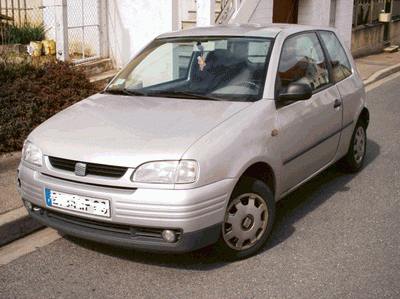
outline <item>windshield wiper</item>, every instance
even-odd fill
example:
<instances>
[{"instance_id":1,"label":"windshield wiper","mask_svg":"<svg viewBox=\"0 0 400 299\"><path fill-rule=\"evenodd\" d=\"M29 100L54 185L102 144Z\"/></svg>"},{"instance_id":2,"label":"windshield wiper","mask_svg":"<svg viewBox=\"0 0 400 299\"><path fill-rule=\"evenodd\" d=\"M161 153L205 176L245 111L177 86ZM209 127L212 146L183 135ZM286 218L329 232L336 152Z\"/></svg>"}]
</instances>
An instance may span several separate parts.
<instances>
[{"instance_id":1,"label":"windshield wiper","mask_svg":"<svg viewBox=\"0 0 400 299\"><path fill-rule=\"evenodd\" d=\"M213 97L206 95L198 94L182 91L177 91L167 90L165 91L160 91L150 92L146 95L151 96L158 96L175 97L182 98L199 99L216 101L220 101L223 99Z\"/></svg>"},{"instance_id":2,"label":"windshield wiper","mask_svg":"<svg viewBox=\"0 0 400 299\"><path fill-rule=\"evenodd\" d=\"M141 91L124 89L110 89L103 92L105 92L113 94L123 95L138 96L159 96L170 97L183 98L196 99L209 100L216 101L220 101L223 99L213 97L206 95L192 93L188 92L180 91L173 91L169 90L163 91L149 91L145 92Z\"/></svg>"},{"instance_id":3,"label":"windshield wiper","mask_svg":"<svg viewBox=\"0 0 400 299\"><path fill-rule=\"evenodd\" d=\"M134 90L122 89L108 89L103 92L105 92L118 95L122 95L139 96L145 96L149 95L145 92L142 92Z\"/></svg>"}]
</instances>

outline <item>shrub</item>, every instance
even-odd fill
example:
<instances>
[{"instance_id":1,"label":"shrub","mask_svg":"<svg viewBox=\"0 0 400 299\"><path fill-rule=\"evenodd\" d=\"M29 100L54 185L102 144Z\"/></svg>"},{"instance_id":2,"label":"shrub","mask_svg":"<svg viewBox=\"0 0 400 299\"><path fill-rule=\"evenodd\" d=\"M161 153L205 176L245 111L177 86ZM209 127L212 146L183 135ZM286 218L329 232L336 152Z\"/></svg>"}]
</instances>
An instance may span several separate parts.
<instances>
[{"instance_id":1,"label":"shrub","mask_svg":"<svg viewBox=\"0 0 400 299\"><path fill-rule=\"evenodd\" d=\"M38 66L31 62L23 62L16 64L4 63L0 63L0 153L13 151L21 149L24 141L29 133L38 125L56 113L81 100L95 93L99 92L101 88L90 83L83 71L70 63L55 61L50 61Z\"/></svg>"},{"instance_id":2,"label":"shrub","mask_svg":"<svg viewBox=\"0 0 400 299\"><path fill-rule=\"evenodd\" d=\"M9 30L10 42L12 44L16 43L21 44L28 44L32 41L40 41L45 39L46 29L42 22L40 25L34 26L33 26L28 23L19 28L15 26L11 26Z\"/></svg>"}]
</instances>

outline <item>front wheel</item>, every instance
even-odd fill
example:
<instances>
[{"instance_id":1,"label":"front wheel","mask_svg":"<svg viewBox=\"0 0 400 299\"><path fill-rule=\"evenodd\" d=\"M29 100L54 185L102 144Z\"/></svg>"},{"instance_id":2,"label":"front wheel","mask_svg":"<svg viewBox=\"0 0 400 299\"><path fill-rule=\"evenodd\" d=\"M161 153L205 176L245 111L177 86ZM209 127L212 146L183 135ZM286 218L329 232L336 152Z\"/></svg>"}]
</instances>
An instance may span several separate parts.
<instances>
[{"instance_id":1,"label":"front wheel","mask_svg":"<svg viewBox=\"0 0 400 299\"><path fill-rule=\"evenodd\" d=\"M341 160L339 164L342 170L348 172L353 173L358 172L361 168L363 164L365 157L367 141L366 130L366 126L362 120L359 120L356 125L356 127L353 133L352 138L350 143L350 147L346 156Z\"/></svg>"},{"instance_id":2,"label":"front wheel","mask_svg":"<svg viewBox=\"0 0 400 299\"><path fill-rule=\"evenodd\" d=\"M256 252L266 241L271 231L275 213L275 201L271 192L267 186L261 181L249 178L243 178L235 188L232 194L231 199L226 210L223 223L221 237L217 245L222 250L222 254L227 257L236 259L245 258Z\"/></svg>"}]
</instances>

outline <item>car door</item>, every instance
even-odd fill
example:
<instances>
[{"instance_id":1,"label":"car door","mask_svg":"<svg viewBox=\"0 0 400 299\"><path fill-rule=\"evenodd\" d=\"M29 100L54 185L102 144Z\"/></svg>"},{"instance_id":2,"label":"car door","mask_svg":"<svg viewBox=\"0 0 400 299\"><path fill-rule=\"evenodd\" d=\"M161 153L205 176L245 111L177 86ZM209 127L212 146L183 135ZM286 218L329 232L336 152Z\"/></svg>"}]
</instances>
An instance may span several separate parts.
<instances>
[{"instance_id":1,"label":"car door","mask_svg":"<svg viewBox=\"0 0 400 299\"><path fill-rule=\"evenodd\" d=\"M325 46L327 52L330 58L333 78L342 98L343 108L343 126L344 128L352 124L354 120L354 115L355 111L359 111L360 102L360 98L363 98L364 94L363 83L353 70L349 59L343 46L334 32L323 30L319 31L319 35ZM345 141L347 139L342 136ZM347 133L353 133L351 131Z\"/></svg>"},{"instance_id":2,"label":"car door","mask_svg":"<svg viewBox=\"0 0 400 299\"><path fill-rule=\"evenodd\" d=\"M279 133L282 149L281 153L282 163L282 182L283 192L286 192L328 164L334 157L339 143L342 120L342 110L340 94L336 86L332 84L332 80L326 58L318 38L315 32L308 32L288 37L283 44L279 65L276 86L277 94L284 91L292 82L309 84L312 90L312 97L307 100L281 103L277 104L277 116L280 127Z\"/></svg>"}]
</instances>

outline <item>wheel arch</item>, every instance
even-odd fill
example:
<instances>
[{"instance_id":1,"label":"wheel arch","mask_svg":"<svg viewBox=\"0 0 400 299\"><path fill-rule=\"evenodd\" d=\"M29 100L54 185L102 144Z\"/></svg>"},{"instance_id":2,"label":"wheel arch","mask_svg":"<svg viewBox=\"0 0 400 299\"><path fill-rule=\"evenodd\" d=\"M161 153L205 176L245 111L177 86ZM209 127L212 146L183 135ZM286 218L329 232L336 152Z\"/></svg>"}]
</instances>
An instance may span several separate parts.
<instances>
[{"instance_id":1,"label":"wheel arch","mask_svg":"<svg viewBox=\"0 0 400 299\"><path fill-rule=\"evenodd\" d=\"M366 126L366 128L367 128L369 124L370 116L369 110L365 107L364 107L359 116L358 120L362 120Z\"/></svg>"},{"instance_id":2,"label":"wheel arch","mask_svg":"<svg viewBox=\"0 0 400 299\"><path fill-rule=\"evenodd\" d=\"M241 178L246 177L248 177L259 180L266 184L269 188L274 197L275 197L276 184L275 181L275 175L273 170L271 166L264 162L257 162L246 169L242 175Z\"/></svg>"}]
</instances>

